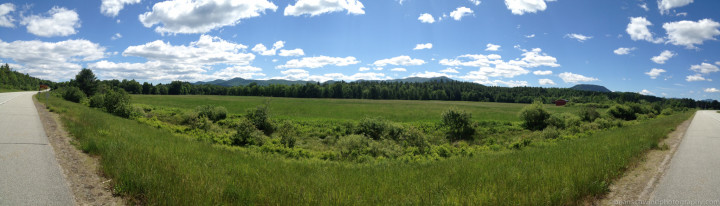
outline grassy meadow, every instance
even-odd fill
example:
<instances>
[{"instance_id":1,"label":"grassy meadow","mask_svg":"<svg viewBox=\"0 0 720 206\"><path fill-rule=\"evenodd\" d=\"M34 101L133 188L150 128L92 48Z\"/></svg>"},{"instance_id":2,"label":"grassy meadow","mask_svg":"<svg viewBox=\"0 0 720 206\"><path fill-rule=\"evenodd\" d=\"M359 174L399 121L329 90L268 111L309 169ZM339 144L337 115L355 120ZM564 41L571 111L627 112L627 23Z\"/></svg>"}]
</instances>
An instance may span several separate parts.
<instances>
[{"instance_id":1,"label":"grassy meadow","mask_svg":"<svg viewBox=\"0 0 720 206\"><path fill-rule=\"evenodd\" d=\"M612 180L618 176L645 151L656 148L659 141L680 123L691 116L693 112L679 112L672 115L639 121L627 126L597 131L581 138L533 143L521 149L479 153L470 157L463 156L427 162L375 161L364 163L310 159L293 159L260 152L251 148L220 145L197 140L193 137L109 114L83 105L53 97L45 104L53 111L60 113L63 123L83 151L100 156L104 173L113 179L116 193L133 198L138 203L153 205L404 205L412 204L433 205L554 205L577 204L584 198L603 194ZM474 118L492 118L517 122L517 110L525 105L461 102L324 100L332 103L318 104L317 99L273 99L270 103L271 113L279 118L360 118L366 115L381 115L396 121L438 121L441 112L451 105L471 112ZM264 102L266 98L206 96L193 98L189 96L133 96L136 103L186 108L204 104L224 105L232 113L241 113ZM573 109L548 107L549 110Z\"/></svg>"}]
</instances>

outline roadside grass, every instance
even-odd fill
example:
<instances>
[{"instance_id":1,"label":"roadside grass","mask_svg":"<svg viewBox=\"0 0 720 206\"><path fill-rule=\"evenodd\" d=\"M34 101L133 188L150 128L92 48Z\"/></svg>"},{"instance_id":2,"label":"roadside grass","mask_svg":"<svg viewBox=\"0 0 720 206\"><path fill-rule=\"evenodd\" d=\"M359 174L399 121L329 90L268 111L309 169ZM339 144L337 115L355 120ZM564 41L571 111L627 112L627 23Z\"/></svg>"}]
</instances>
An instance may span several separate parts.
<instances>
[{"instance_id":1,"label":"roadside grass","mask_svg":"<svg viewBox=\"0 0 720 206\"><path fill-rule=\"evenodd\" d=\"M0 88L0 93L11 92L18 92L23 90L12 89Z\"/></svg>"},{"instance_id":2,"label":"roadside grass","mask_svg":"<svg viewBox=\"0 0 720 206\"><path fill-rule=\"evenodd\" d=\"M133 103L189 109L193 109L197 106L211 104L226 107L229 113L236 114L242 114L248 109L252 109L267 102L269 106L270 113L277 119L302 120L357 120L367 117L382 117L393 122L436 122L441 118L441 114L449 108L454 107L460 110L464 110L472 114L474 120L513 121L519 121L518 112L528 104L455 101L429 101L407 100L372 100L350 99L324 99L302 98L260 97L238 96L196 95L132 95ZM550 112L577 112L580 107L557 107L553 105L545 105Z\"/></svg>"},{"instance_id":3,"label":"roadside grass","mask_svg":"<svg viewBox=\"0 0 720 206\"><path fill-rule=\"evenodd\" d=\"M82 150L101 157L102 171L114 180L115 192L128 196L143 204L154 205L401 205L413 204L434 205L550 205L580 204L581 199L605 193L611 181L619 175L646 150L658 147L658 142L680 123L691 116L693 112L685 112L662 118L653 119L630 126L598 132L588 137L565 141L554 141L517 150L480 154L472 157L454 158L426 163L383 161L366 164L324 161L309 159L295 160L258 153L242 148L232 148L195 141L191 138L148 126L133 120L124 119L78 104L52 97L46 102L49 107L60 114L63 122Z\"/></svg>"}]
</instances>

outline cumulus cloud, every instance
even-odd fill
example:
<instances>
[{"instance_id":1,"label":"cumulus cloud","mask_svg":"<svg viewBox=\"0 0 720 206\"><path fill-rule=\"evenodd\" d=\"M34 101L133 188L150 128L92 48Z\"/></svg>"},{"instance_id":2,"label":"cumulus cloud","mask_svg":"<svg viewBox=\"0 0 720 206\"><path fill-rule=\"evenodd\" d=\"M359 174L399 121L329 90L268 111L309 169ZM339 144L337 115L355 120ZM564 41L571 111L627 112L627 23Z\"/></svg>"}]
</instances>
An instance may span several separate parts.
<instances>
[{"instance_id":1,"label":"cumulus cloud","mask_svg":"<svg viewBox=\"0 0 720 206\"><path fill-rule=\"evenodd\" d=\"M474 11L466 7L458 7L458 8L450 13L450 18L451 16L454 20L459 21L463 18L461 17L472 15Z\"/></svg>"},{"instance_id":2,"label":"cumulus cloud","mask_svg":"<svg viewBox=\"0 0 720 206\"><path fill-rule=\"evenodd\" d=\"M663 73L667 71L663 69L652 68L654 69L652 69L648 72L644 73L649 76L650 76L651 79L655 79Z\"/></svg>"},{"instance_id":3,"label":"cumulus cloud","mask_svg":"<svg viewBox=\"0 0 720 206\"><path fill-rule=\"evenodd\" d=\"M538 11L544 11L547 7L546 0L505 0L506 7L514 14L517 15L522 15L526 13L535 13ZM550 2L555 0L547 0L547 2Z\"/></svg>"},{"instance_id":4,"label":"cumulus cloud","mask_svg":"<svg viewBox=\"0 0 720 206\"><path fill-rule=\"evenodd\" d=\"M556 84L553 80L549 79L539 79L539 84L542 85L556 85Z\"/></svg>"},{"instance_id":5,"label":"cumulus cloud","mask_svg":"<svg viewBox=\"0 0 720 206\"><path fill-rule=\"evenodd\" d=\"M593 81L597 81L598 79L596 78L583 76L583 75L571 73L569 72L566 72L559 74L559 76L564 82L569 83L588 82Z\"/></svg>"},{"instance_id":6,"label":"cumulus cloud","mask_svg":"<svg viewBox=\"0 0 720 206\"><path fill-rule=\"evenodd\" d=\"M298 48L290 50L281 49L278 55L281 56L304 56L304 51L302 49Z\"/></svg>"},{"instance_id":7,"label":"cumulus cloud","mask_svg":"<svg viewBox=\"0 0 720 206\"><path fill-rule=\"evenodd\" d=\"M391 71L400 72L404 72L408 71L404 68L394 68L392 69L391 70Z\"/></svg>"},{"instance_id":8,"label":"cumulus cloud","mask_svg":"<svg viewBox=\"0 0 720 206\"><path fill-rule=\"evenodd\" d=\"M480 5L481 3L481 1L479 0L469 0L470 2L476 6Z\"/></svg>"},{"instance_id":9,"label":"cumulus cloud","mask_svg":"<svg viewBox=\"0 0 720 206\"><path fill-rule=\"evenodd\" d=\"M430 24L435 22L435 20L433 16L431 14L427 13L422 13L417 19L423 23L430 23Z\"/></svg>"},{"instance_id":10,"label":"cumulus cloud","mask_svg":"<svg viewBox=\"0 0 720 206\"><path fill-rule=\"evenodd\" d=\"M676 8L688 5L688 4L693 3L693 0L658 0L658 10L659 8L661 14L668 14L670 9Z\"/></svg>"},{"instance_id":11,"label":"cumulus cloud","mask_svg":"<svg viewBox=\"0 0 720 206\"><path fill-rule=\"evenodd\" d=\"M430 43L427 43L423 44L417 44L413 50L419 50L428 49L432 49L433 45Z\"/></svg>"},{"instance_id":12,"label":"cumulus cloud","mask_svg":"<svg viewBox=\"0 0 720 206\"><path fill-rule=\"evenodd\" d=\"M422 65L426 63L424 60L420 59L412 59L411 57L407 56L398 56L391 58L378 60L373 63L373 65L380 67L388 65L410 66L415 66Z\"/></svg>"},{"instance_id":13,"label":"cumulus cloud","mask_svg":"<svg viewBox=\"0 0 720 206\"><path fill-rule=\"evenodd\" d=\"M538 71L534 71L533 74L536 75L551 75L553 72L550 70L541 71L543 70L536 70Z\"/></svg>"},{"instance_id":14,"label":"cumulus cloud","mask_svg":"<svg viewBox=\"0 0 720 206\"><path fill-rule=\"evenodd\" d=\"M116 40L122 38L122 35L119 33L114 34L111 38L111 40Z\"/></svg>"},{"instance_id":15,"label":"cumulus cloud","mask_svg":"<svg viewBox=\"0 0 720 206\"><path fill-rule=\"evenodd\" d=\"M447 69L441 70L438 72L447 73L459 73L459 71L453 68L445 68Z\"/></svg>"},{"instance_id":16,"label":"cumulus cloud","mask_svg":"<svg viewBox=\"0 0 720 206\"><path fill-rule=\"evenodd\" d=\"M692 75L686 76L686 81L690 82L697 81L712 81L711 79L707 79L701 76L701 74L696 74Z\"/></svg>"},{"instance_id":17,"label":"cumulus cloud","mask_svg":"<svg viewBox=\"0 0 720 206\"><path fill-rule=\"evenodd\" d=\"M638 4L639 7L646 11L649 11L649 9L647 5L647 3L643 2L642 4Z\"/></svg>"},{"instance_id":18,"label":"cumulus cloud","mask_svg":"<svg viewBox=\"0 0 720 206\"><path fill-rule=\"evenodd\" d=\"M285 16L299 16L304 15L315 16L327 13L337 12L347 10L348 14L360 15L365 13L363 4L357 0L299 0L293 5L289 5L285 8L284 13Z\"/></svg>"},{"instance_id":19,"label":"cumulus cloud","mask_svg":"<svg viewBox=\"0 0 720 206\"><path fill-rule=\"evenodd\" d=\"M94 61L106 57L105 48L95 43L82 39L80 40L68 40L57 42L45 42L36 40L28 41L22 41L4 42L0 39L0 58L8 58L20 64L20 72L29 74L36 77L57 81L67 80L74 76L82 67L79 63L89 61Z\"/></svg>"},{"instance_id":20,"label":"cumulus cloud","mask_svg":"<svg viewBox=\"0 0 720 206\"><path fill-rule=\"evenodd\" d=\"M524 50L523 57L520 61L514 60L510 60L509 63L528 68L532 68L541 66L556 67L561 66L557 63L557 59L542 52L541 48L535 48L529 51Z\"/></svg>"},{"instance_id":21,"label":"cumulus cloud","mask_svg":"<svg viewBox=\"0 0 720 206\"><path fill-rule=\"evenodd\" d=\"M345 57L336 57L320 56L315 57L307 57L300 59L294 59L287 61L284 65L280 65L275 68L282 69L287 69L308 68L318 68L323 67L328 65L341 66L345 66L357 64L360 62L356 58L351 56Z\"/></svg>"},{"instance_id":22,"label":"cumulus cloud","mask_svg":"<svg viewBox=\"0 0 720 206\"><path fill-rule=\"evenodd\" d=\"M486 51L498 51L501 46L499 45L497 45L489 43L486 46L485 52Z\"/></svg>"},{"instance_id":23,"label":"cumulus cloud","mask_svg":"<svg viewBox=\"0 0 720 206\"><path fill-rule=\"evenodd\" d=\"M79 16L74 10L69 10L62 7L54 7L48 11L48 16L38 15L32 15L24 18L19 24L26 25L27 31L32 34L43 37L64 36L68 36L77 33L76 29L81 27Z\"/></svg>"},{"instance_id":24,"label":"cumulus cloud","mask_svg":"<svg viewBox=\"0 0 720 206\"><path fill-rule=\"evenodd\" d=\"M106 16L114 17L118 15L120 11L124 8L125 4L134 4L139 3L142 1L140 0L102 0L101 7L101 13Z\"/></svg>"},{"instance_id":25,"label":"cumulus cloud","mask_svg":"<svg viewBox=\"0 0 720 206\"><path fill-rule=\"evenodd\" d=\"M708 93L720 93L720 90L716 88L706 88L704 91Z\"/></svg>"},{"instance_id":26,"label":"cumulus cloud","mask_svg":"<svg viewBox=\"0 0 720 206\"><path fill-rule=\"evenodd\" d=\"M478 70L469 72L464 76L458 77L460 78L483 84L495 84L499 83L489 79L491 77L513 78L513 77L530 73L526 68L531 68L543 66L556 67L560 66L555 58L543 53L541 49L536 48L530 51L524 50L522 51L526 52L522 54L523 58L507 61L503 61L500 55L494 54L487 55L477 54L468 54L459 56L454 59L443 59L439 61L440 64L446 66L480 67Z\"/></svg>"},{"instance_id":27,"label":"cumulus cloud","mask_svg":"<svg viewBox=\"0 0 720 206\"><path fill-rule=\"evenodd\" d=\"M692 65L690 69L690 70L703 74L707 74L720 71L720 70L717 66L707 63L702 63L699 65Z\"/></svg>"},{"instance_id":28,"label":"cumulus cloud","mask_svg":"<svg viewBox=\"0 0 720 206\"><path fill-rule=\"evenodd\" d=\"M417 73L413 73L408 77L420 77L425 78L442 77L453 77L453 75L451 75L444 73L437 72L425 71L426 72Z\"/></svg>"},{"instance_id":29,"label":"cumulus cloud","mask_svg":"<svg viewBox=\"0 0 720 206\"><path fill-rule=\"evenodd\" d=\"M382 73L367 72L363 73L358 73L351 75L345 75L341 73L332 73L320 75L311 75L309 71L301 69L289 69L281 72L284 76L280 77L276 77L272 79L283 79L296 80L313 81L324 82L332 80L347 80L351 81L362 80L386 80L391 78Z\"/></svg>"},{"instance_id":30,"label":"cumulus cloud","mask_svg":"<svg viewBox=\"0 0 720 206\"><path fill-rule=\"evenodd\" d=\"M646 89L642 89L644 90L641 90L641 92L639 92L640 94L645 95L655 95L654 93Z\"/></svg>"},{"instance_id":31,"label":"cumulus cloud","mask_svg":"<svg viewBox=\"0 0 720 206\"><path fill-rule=\"evenodd\" d=\"M594 38L591 36L587 36L580 34L572 33L570 34L566 34L565 36L566 38L570 38L575 39L580 42L584 42L585 41Z\"/></svg>"},{"instance_id":32,"label":"cumulus cloud","mask_svg":"<svg viewBox=\"0 0 720 206\"><path fill-rule=\"evenodd\" d=\"M10 13L15 11L15 5L11 3L2 3L4 4L0 4L0 27L8 27L12 28L15 27L14 23L15 19L8 13Z\"/></svg>"},{"instance_id":33,"label":"cumulus cloud","mask_svg":"<svg viewBox=\"0 0 720 206\"><path fill-rule=\"evenodd\" d=\"M621 47L613 51L615 54L620 55L626 55L630 53L632 51L636 49L635 47L629 48Z\"/></svg>"},{"instance_id":34,"label":"cumulus cloud","mask_svg":"<svg viewBox=\"0 0 720 206\"><path fill-rule=\"evenodd\" d=\"M277 50L283 48L285 42L283 41L276 41L278 42L274 43L272 48L270 49L269 49L265 46L262 44L258 44L256 45L251 49L252 51L264 56L271 56L275 55Z\"/></svg>"},{"instance_id":35,"label":"cumulus cloud","mask_svg":"<svg viewBox=\"0 0 720 206\"><path fill-rule=\"evenodd\" d=\"M188 46L181 45L177 46L158 40L141 45L133 46L128 47L122 54L125 56L133 56L142 57L154 61L165 62L171 64L203 65L218 64L247 65L254 60L255 56L250 53L244 53L243 51L247 46L227 41L220 38L207 35L201 35L198 41L190 42Z\"/></svg>"},{"instance_id":36,"label":"cumulus cloud","mask_svg":"<svg viewBox=\"0 0 720 206\"><path fill-rule=\"evenodd\" d=\"M630 36L632 40L636 41L639 40L643 40L648 41L654 43L661 43L665 40L662 38L654 38L648 27L649 26L654 25L644 17L631 17L630 22L627 26L626 31Z\"/></svg>"},{"instance_id":37,"label":"cumulus cloud","mask_svg":"<svg viewBox=\"0 0 720 206\"><path fill-rule=\"evenodd\" d=\"M176 0L170 0L157 3L152 7L152 11L139 15L139 19L144 26L148 28L152 27L157 24L155 31L162 34L169 33L173 34L180 33L204 33L220 27L236 25L241 20L260 16L267 10L275 11L278 6L266 0L231 1L225 0L212 0L198 1Z\"/></svg>"},{"instance_id":38,"label":"cumulus cloud","mask_svg":"<svg viewBox=\"0 0 720 206\"><path fill-rule=\"evenodd\" d=\"M720 34L720 30L718 30L720 23L714 21L710 19L703 19L696 22L684 20L685 21L670 22L663 24L663 28L666 30L668 37L668 43L684 46L689 49L696 48L696 45L702 45L705 40L718 40L714 37Z\"/></svg>"},{"instance_id":39,"label":"cumulus cloud","mask_svg":"<svg viewBox=\"0 0 720 206\"><path fill-rule=\"evenodd\" d=\"M668 50L664 50L662 53L657 56L652 57L651 60L656 63L659 64L663 64L668 60L673 57L677 55L677 54L672 52Z\"/></svg>"}]
</instances>

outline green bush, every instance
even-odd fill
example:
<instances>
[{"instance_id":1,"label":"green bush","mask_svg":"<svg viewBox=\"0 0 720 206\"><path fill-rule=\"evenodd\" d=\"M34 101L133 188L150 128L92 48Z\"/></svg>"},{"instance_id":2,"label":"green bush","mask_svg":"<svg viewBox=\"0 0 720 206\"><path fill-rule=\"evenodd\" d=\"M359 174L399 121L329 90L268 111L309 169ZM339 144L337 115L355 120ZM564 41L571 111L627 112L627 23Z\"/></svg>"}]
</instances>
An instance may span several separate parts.
<instances>
[{"instance_id":1,"label":"green bush","mask_svg":"<svg viewBox=\"0 0 720 206\"><path fill-rule=\"evenodd\" d=\"M636 119L636 115L635 112L632 107L625 105L618 104L613 106L608 109L608 114L609 114L614 117L617 118L625 120L632 120Z\"/></svg>"},{"instance_id":2,"label":"green bush","mask_svg":"<svg viewBox=\"0 0 720 206\"><path fill-rule=\"evenodd\" d=\"M421 153L427 153L430 147L430 144L427 138L424 134L424 133L417 129L413 127L411 127L405 131L402 135L400 139L404 144L406 146L413 147L417 147Z\"/></svg>"},{"instance_id":3,"label":"green bush","mask_svg":"<svg viewBox=\"0 0 720 206\"><path fill-rule=\"evenodd\" d=\"M371 154L376 157L396 158L402 155L404 150L402 146L398 145L395 141L389 140L383 140L379 141L371 141L369 144L368 149L370 153Z\"/></svg>"},{"instance_id":4,"label":"green bush","mask_svg":"<svg viewBox=\"0 0 720 206\"><path fill-rule=\"evenodd\" d=\"M442 114L442 120L439 126L444 129L446 134L447 138L452 141L461 140L473 140L473 137L476 132L475 128L471 124L471 114L467 113L463 111L458 111L454 109L450 109Z\"/></svg>"},{"instance_id":5,"label":"green bush","mask_svg":"<svg viewBox=\"0 0 720 206\"><path fill-rule=\"evenodd\" d=\"M569 128L580 125L581 121L580 117L570 113L555 113L550 116L546 121L548 125L554 126L560 129L564 129Z\"/></svg>"},{"instance_id":6,"label":"green bush","mask_svg":"<svg viewBox=\"0 0 720 206\"><path fill-rule=\"evenodd\" d=\"M661 114L664 115L672 115L674 112L672 108L666 108L662 110Z\"/></svg>"},{"instance_id":7,"label":"green bush","mask_svg":"<svg viewBox=\"0 0 720 206\"><path fill-rule=\"evenodd\" d=\"M199 116L204 116L213 121L214 122L227 118L227 110L225 107L219 106L206 105L202 105L195 108L195 110Z\"/></svg>"},{"instance_id":8,"label":"green bush","mask_svg":"<svg viewBox=\"0 0 720 206\"><path fill-rule=\"evenodd\" d=\"M548 126L543 130L541 134L543 138L548 139L555 139L560 136L560 133L555 126Z\"/></svg>"},{"instance_id":9,"label":"green bush","mask_svg":"<svg viewBox=\"0 0 720 206\"><path fill-rule=\"evenodd\" d=\"M544 129L547 125L546 120L551 116L545 109L540 101L535 101L534 103L523 108L520 112L520 116L523 121L523 125L526 129L533 130L540 130Z\"/></svg>"},{"instance_id":10,"label":"green bush","mask_svg":"<svg viewBox=\"0 0 720 206\"><path fill-rule=\"evenodd\" d=\"M340 150L341 156L348 159L356 159L361 156L367 153L370 140L366 137L362 135L349 135L347 136L343 136L339 138L336 144Z\"/></svg>"},{"instance_id":11,"label":"green bush","mask_svg":"<svg viewBox=\"0 0 720 206\"><path fill-rule=\"evenodd\" d=\"M104 106L105 99L105 95L101 93L97 93L91 97L89 102L89 106L95 108L103 108Z\"/></svg>"},{"instance_id":12,"label":"green bush","mask_svg":"<svg viewBox=\"0 0 720 206\"><path fill-rule=\"evenodd\" d=\"M390 125L386 120L379 118L374 118L366 117L361 120L356 128L355 134L359 134L364 135L372 139L378 140L385 136L389 129Z\"/></svg>"},{"instance_id":13,"label":"green bush","mask_svg":"<svg viewBox=\"0 0 720 206\"><path fill-rule=\"evenodd\" d=\"M78 88L79 87L74 87L69 87L65 89L64 93L62 95L63 99L77 103L81 102L82 99L87 97L86 96L85 93Z\"/></svg>"},{"instance_id":14,"label":"green bush","mask_svg":"<svg viewBox=\"0 0 720 206\"><path fill-rule=\"evenodd\" d=\"M580 109L579 114L579 115L583 122L584 121L588 122L592 122L599 117L600 117L600 113L593 107L585 106Z\"/></svg>"},{"instance_id":15,"label":"green bush","mask_svg":"<svg viewBox=\"0 0 720 206\"><path fill-rule=\"evenodd\" d=\"M274 126L270 120L267 108L267 106L258 106L256 109L247 111L246 117L257 129L263 131L264 135L269 135L273 133L275 129Z\"/></svg>"},{"instance_id":16,"label":"green bush","mask_svg":"<svg viewBox=\"0 0 720 206\"><path fill-rule=\"evenodd\" d=\"M284 145L289 148L293 148L295 146L297 139L298 132L293 124L289 122L284 122L279 128L277 133L280 138L280 142Z\"/></svg>"},{"instance_id":17,"label":"green bush","mask_svg":"<svg viewBox=\"0 0 720 206\"><path fill-rule=\"evenodd\" d=\"M237 133L231 137L231 144L236 146L240 146L253 145L261 146L267 142L267 137L263 135L263 133L257 129L253 123L247 119L243 118L238 124L236 128Z\"/></svg>"},{"instance_id":18,"label":"green bush","mask_svg":"<svg viewBox=\"0 0 720 206\"><path fill-rule=\"evenodd\" d=\"M127 92L121 89L117 90L108 90L105 95L104 100L104 107L107 112L122 117L128 118L132 116L133 110L130 104L130 97Z\"/></svg>"}]
</instances>

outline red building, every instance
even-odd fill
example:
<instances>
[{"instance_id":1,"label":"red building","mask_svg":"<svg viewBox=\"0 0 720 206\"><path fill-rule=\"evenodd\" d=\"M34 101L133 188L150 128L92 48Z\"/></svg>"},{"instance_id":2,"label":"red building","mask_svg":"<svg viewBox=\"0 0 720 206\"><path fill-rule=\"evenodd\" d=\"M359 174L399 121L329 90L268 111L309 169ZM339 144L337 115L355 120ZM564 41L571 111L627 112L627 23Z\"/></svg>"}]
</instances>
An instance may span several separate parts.
<instances>
[{"instance_id":1,"label":"red building","mask_svg":"<svg viewBox=\"0 0 720 206\"><path fill-rule=\"evenodd\" d=\"M557 99L559 100L555 100L554 102L556 105L557 106L562 106L567 105L565 104L569 101L568 100L562 99Z\"/></svg>"}]
</instances>

